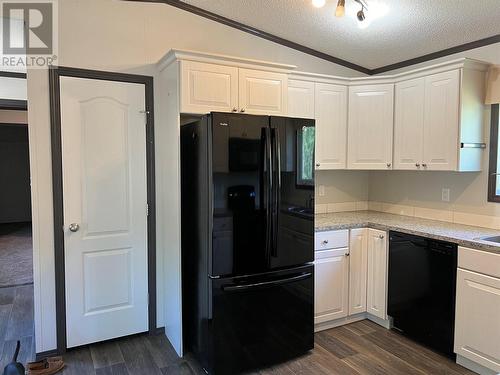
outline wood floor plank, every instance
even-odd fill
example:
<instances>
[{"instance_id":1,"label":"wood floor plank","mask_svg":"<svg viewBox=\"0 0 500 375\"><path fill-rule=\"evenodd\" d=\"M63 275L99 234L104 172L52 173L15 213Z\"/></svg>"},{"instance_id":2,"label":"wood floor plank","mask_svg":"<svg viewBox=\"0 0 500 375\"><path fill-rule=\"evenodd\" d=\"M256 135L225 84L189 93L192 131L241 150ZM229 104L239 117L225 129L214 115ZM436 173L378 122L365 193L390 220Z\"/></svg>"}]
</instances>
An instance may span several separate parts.
<instances>
[{"instance_id":1,"label":"wood floor plank","mask_svg":"<svg viewBox=\"0 0 500 375\"><path fill-rule=\"evenodd\" d=\"M359 373L331 354L321 346L316 343L314 350L307 356L302 357L297 361L290 362L290 366L293 371L298 374L319 374L342 375L348 375L359 374Z\"/></svg>"},{"instance_id":2,"label":"wood floor plank","mask_svg":"<svg viewBox=\"0 0 500 375\"><path fill-rule=\"evenodd\" d=\"M5 340L17 340L23 337L32 336L34 335L34 322L33 285L28 285L26 286L16 287L15 293L15 297L5 335Z\"/></svg>"},{"instance_id":3,"label":"wood floor plank","mask_svg":"<svg viewBox=\"0 0 500 375\"><path fill-rule=\"evenodd\" d=\"M15 293L15 287L7 287L5 288L0 288L0 305L9 305L13 304Z\"/></svg>"},{"instance_id":4,"label":"wood floor plank","mask_svg":"<svg viewBox=\"0 0 500 375\"><path fill-rule=\"evenodd\" d=\"M179 361L161 369L162 374L165 375L192 375L194 374L191 368L186 361Z\"/></svg>"},{"instance_id":5,"label":"wood floor plank","mask_svg":"<svg viewBox=\"0 0 500 375\"><path fill-rule=\"evenodd\" d=\"M68 351L64 356L65 367L62 372L63 375L95 375L95 371L92 359L89 348L85 346Z\"/></svg>"},{"instance_id":6,"label":"wood floor plank","mask_svg":"<svg viewBox=\"0 0 500 375\"><path fill-rule=\"evenodd\" d=\"M183 360L177 355L177 354L165 335L163 334L157 335L147 335L143 337L146 347L151 355L157 367L161 369L177 363Z\"/></svg>"},{"instance_id":7,"label":"wood floor plank","mask_svg":"<svg viewBox=\"0 0 500 375\"><path fill-rule=\"evenodd\" d=\"M391 331L385 332L378 332L365 335L364 337L379 347L388 351L402 360L423 371L430 374L474 374L456 364L447 358L438 354Z\"/></svg>"},{"instance_id":8,"label":"wood floor plank","mask_svg":"<svg viewBox=\"0 0 500 375\"><path fill-rule=\"evenodd\" d=\"M161 372L158 366L156 365L152 355L147 348L144 337L142 335L127 338L119 341L119 345L124 358L127 369L130 375L140 375L144 374L153 375L161 375Z\"/></svg>"},{"instance_id":9,"label":"wood floor plank","mask_svg":"<svg viewBox=\"0 0 500 375\"><path fill-rule=\"evenodd\" d=\"M364 321L361 321L346 325L345 327L353 333L358 335L362 335L375 332L379 329L376 328L383 328L379 326L375 327L372 325L373 323L367 320L362 320Z\"/></svg>"},{"instance_id":10,"label":"wood floor plank","mask_svg":"<svg viewBox=\"0 0 500 375\"><path fill-rule=\"evenodd\" d=\"M338 339L332 335L330 335L326 331L320 332L315 334L315 342L319 345L324 348L330 353L336 357L340 359L357 354L357 352L347 344Z\"/></svg>"},{"instance_id":11,"label":"wood floor plank","mask_svg":"<svg viewBox=\"0 0 500 375\"><path fill-rule=\"evenodd\" d=\"M94 367L96 369L107 367L110 367L117 364L124 363L124 359L118 343L117 341L111 341L102 343L94 344L90 346L90 351Z\"/></svg>"},{"instance_id":12,"label":"wood floor plank","mask_svg":"<svg viewBox=\"0 0 500 375\"><path fill-rule=\"evenodd\" d=\"M119 363L113 365L96 369L96 375L129 375L127 368L125 364L126 363Z\"/></svg>"},{"instance_id":13,"label":"wood floor plank","mask_svg":"<svg viewBox=\"0 0 500 375\"><path fill-rule=\"evenodd\" d=\"M426 372L421 371L402 360L388 351L373 344L373 343L361 336L352 333L352 330L348 330L348 326L344 326L326 332L327 335L334 337L348 345L356 351L368 357L370 361L383 367L387 369L388 373L395 374L418 375L424 375Z\"/></svg>"},{"instance_id":14,"label":"wood floor plank","mask_svg":"<svg viewBox=\"0 0 500 375\"><path fill-rule=\"evenodd\" d=\"M384 375L388 374L395 375L404 375L404 373L397 373L389 371L389 369L380 362L374 360L367 355L360 353L353 356L347 357L341 360L350 366L359 373L363 375Z\"/></svg>"}]
</instances>

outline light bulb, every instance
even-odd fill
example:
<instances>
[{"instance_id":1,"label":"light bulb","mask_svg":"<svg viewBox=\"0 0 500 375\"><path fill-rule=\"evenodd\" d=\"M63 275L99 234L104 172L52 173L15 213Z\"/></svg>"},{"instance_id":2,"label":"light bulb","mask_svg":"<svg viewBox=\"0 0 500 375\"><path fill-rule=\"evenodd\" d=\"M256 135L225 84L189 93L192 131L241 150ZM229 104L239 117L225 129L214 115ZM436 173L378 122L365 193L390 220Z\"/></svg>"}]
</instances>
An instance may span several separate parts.
<instances>
[{"instance_id":1,"label":"light bulb","mask_svg":"<svg viewBox=\"0 0 500 375\"><path fill-rule=\"evenodd\" d=\"M345 0L338 0L338 1L335 13L336 17L343 17L345 13Z\"/></svg>"},{"instance_id":2,"label":"light bulb","mask_svg":"<svg viewBox=\"0 0 500 375\"><path fill-rule=\"evenodd\" d=\"M319 8L323 7L325 5L326 1L327 0L312 0L312 3L314 7Z\"/></svg>"}]
</instances>

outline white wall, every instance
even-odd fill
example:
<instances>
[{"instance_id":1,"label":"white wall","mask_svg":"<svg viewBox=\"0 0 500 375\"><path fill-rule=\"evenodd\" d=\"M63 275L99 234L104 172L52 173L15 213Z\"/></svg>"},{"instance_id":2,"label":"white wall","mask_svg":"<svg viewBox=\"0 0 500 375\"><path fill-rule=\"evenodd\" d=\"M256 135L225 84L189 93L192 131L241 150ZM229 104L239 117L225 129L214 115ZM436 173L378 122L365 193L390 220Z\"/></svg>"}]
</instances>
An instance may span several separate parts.
<instances>
[{"instance_id":1,"label":"white wall","mask_svg":"<svg viewBox=\"0 0 500 375\"><path fill-rule=\"evenodd\" d=\"M360 73L327 62L205 19L163 4L145 4L112 0L65 0L59 2L59 65L104 70L139 73L154 75L154 64L171 48L196 50L298 65L299 70L336 75L359 76ZM33 230L34 250L36 352L42 352L56 348L54 281L54 262L50 139L49 95L48 74L42 70L29 70L28 75L28 89L30 152L32 183L33 217L36 224ZM157 250L158 294L158 317L160 326L164 321L165 304L169 302L164 300L163 255L167 245L159 239ZM164 126L165 122L157 109L163 105L156 101L156 128ZM158 191L158 195L170 194L173 187L163 186L164 190ZM177 222L163 222L161 217L158 225L177 226ZM168 148L168 143L157 146Z\"/></svg>"}]
</instances>

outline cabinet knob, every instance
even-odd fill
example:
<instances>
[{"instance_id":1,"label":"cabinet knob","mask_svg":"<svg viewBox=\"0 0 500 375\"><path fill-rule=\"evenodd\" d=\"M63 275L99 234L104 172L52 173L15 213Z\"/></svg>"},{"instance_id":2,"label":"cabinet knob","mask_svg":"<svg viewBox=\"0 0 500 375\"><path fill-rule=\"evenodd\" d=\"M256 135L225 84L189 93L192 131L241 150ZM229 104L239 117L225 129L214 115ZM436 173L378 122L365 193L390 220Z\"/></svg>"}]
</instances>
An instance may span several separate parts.
<instances>
[{"instance_id":1,"label":"cabinet knob","mask_svg":"<svg viewBox=\"0 0 500 375\"><path fill-rule=\"evenodd\" d=\"M240 110L241 113L244 113L245 111L244 107L243 109L242 107Z\"/></svg>"},{"instance_id":2,"label":"cabinet knob","mask_svg":"<svg viewBox=\"0 0 500 375\"><path fill-rule=\"evenodd\" d=\"M427 166L427 164L426 163L422 163L422 167L426 168Z\"/></svg>"},{"instance_id":3,"label":"cabinet knob","mask_svg":"<svg viewBox=\"0 0 500 375\"><path fill-rule=\"evenodd\" d=\"M388 163L386 164L388 168L390 168L392 164L390 163Z\"/></svg>"},{"instance_id":4,"label":"cabinet knob","mask_svg":"<svg viewBox=\"0 0 500 375\"><path fill-rule=\"evenodd\" d=\"M351 253L347 252L346 251L345 256L349 256L350 254Z\"/></svg>"},{"instance_id":5,"label":"cabinet knob","mask_svg":"<svg viewBox=\"0 0 500 375\"><path fill-rule=\"evenodd\" d=\"M316 167L319 167L320 165L320 163L316 163Z\"/></svg>"},{"instance_id":6,"label":"cabinet knob","mask_svg":"<svg viewBox=\"0 0 500 375\"><path fill-rule=\"evenodd\" d=\"M327 240L323 240L322 243L326 245L326 243L327 245L329 241Z\"/></svg>"},{"instance_id":7,"label":"cabinet knob","mask_svg":"<svg viewBox=\"0 0 500 375\"><path fill-rule=\"evenodd\" d=\"M384 239L385 236L383 235L379 235L378 238L380 239Z\"/></svg>"},{"instance_id":8,"label":"cabinet knob","mask_svg":"<svg viewBox=\"0 0 500 375\"><path fill-rule=\"evenodd\" d=\"M414 165L418 168L420 168L420 163L417 163Z\"/></svg>"},{"instance_id":9,"label":"cabinet knob","mask_svg":"<svg viewBox=\"0 0 500 375\"><path fill-rule=\"evenodd\" d=\"M232 112L236 112L239 110L235 107L233 107Z\"/></svg>"}]
</instances>

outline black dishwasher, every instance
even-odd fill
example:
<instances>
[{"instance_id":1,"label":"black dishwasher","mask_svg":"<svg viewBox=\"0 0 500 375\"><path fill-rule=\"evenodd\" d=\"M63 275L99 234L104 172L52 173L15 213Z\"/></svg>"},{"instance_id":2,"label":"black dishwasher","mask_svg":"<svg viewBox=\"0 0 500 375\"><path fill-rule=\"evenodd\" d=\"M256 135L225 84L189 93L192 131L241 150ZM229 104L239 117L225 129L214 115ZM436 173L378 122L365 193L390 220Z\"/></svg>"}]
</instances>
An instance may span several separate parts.
<instances>
[{"instance_id":1,"label":"black dishwasher","mask_svg":"<svg viewBox=\"0 0 500 375\"><path fill-rule=\"evenodd\" d=\"M453 349L455 316L455 301L457 262L457 245L441 241L391 231L390 235L388 279L388 315L393 318L393 327L407 336L428 346L450 357L454 357Z\"/></svg>"}]
</instances>

